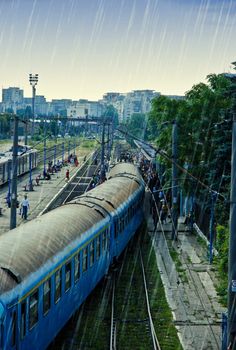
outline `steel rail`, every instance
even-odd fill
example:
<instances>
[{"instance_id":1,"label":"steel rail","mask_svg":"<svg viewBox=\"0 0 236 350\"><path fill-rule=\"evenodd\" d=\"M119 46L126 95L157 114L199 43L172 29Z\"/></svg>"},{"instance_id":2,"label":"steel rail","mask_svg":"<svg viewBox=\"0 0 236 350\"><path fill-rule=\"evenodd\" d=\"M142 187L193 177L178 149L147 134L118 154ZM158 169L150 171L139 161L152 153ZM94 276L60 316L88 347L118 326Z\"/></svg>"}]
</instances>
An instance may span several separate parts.
<instances>
[{"instance_id":1,"label":"steel rail","mask_svg":"<svg viewBox=\"0 0 236 350\"><path fill-rule=\"evenodd\" d=\"M153 347L154 350L161 350L161 348L156 335L155 329L152 318L150 307L150 305L148 293L146 279L144 267L142 255L140 245L139 247L140 259L142 270L143 280L145 292L146 302L148 314L150 326L150 330L152 339Z\"/></svg>"},{"instance_id":2,"label":"steel rail","mask_svg":"<svg viewBox=\"0 0 236 350\"><path fill-rule=\"evenodd\" d=\"M115 301L115 278L113 274L112 294L112 300L111 317L111 321L110 338L110 350L116 350L116 332L117 328L116 327L116 323L114 315Z\"/></svg>"}]
</instances>

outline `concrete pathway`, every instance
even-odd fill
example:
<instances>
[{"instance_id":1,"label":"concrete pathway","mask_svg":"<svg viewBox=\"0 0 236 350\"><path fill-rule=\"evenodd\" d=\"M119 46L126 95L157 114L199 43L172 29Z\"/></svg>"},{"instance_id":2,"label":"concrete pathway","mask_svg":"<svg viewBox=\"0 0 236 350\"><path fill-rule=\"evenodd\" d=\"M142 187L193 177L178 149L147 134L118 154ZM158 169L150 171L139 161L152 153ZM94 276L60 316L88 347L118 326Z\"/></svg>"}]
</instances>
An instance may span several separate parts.
<instances>
[{"instance_id":1,"label":"concrete pathway","mask_svg":"<svg viewBox=\"0 0 236 350\"><path fill-rule=\"evenodd\" d=\"M69 168L71 178L80 168L80 165L82 165L84 156L87 155L87 160L88 158L89 151L86 150L82 153L78 146L75 153L80 155L78 158L79 164L78 168L73 165L63 167L60 172L51 175L51 180L41 180L39 186L34 186L34 191L24 191L23 187L29 180L29 173L19 178L18 179L18 199L20 203L26 193L30 204L28 219L29 221L39 215L40 213L47 205L52 199L62 188L66 184L65 177L66 170ZM9 230L10 218L10 210L7 205L5 199L8 189L7 185L0 189L0 205L3 209L3 213L0 217L0 235ZM38 174L43 172L43 168L41 165L40 167L32 171L32 178L35 179ZM20 210L18 208L17 213L17 226L25 222L19 214Z\"/></svg>"},{"instance_id":2,"label":"concrete pathway","mask_svg":"<svg viewBox=\"0 0 236 350\"><path fill-rule=\"evenodd\" d=\"M177 242L171 240L171 222L163 225L158 224L155 233L152 218L147 215L148 230L153 239L153 243L156 255L157 266L161 274L162 281L165 289L167 299L173 314L174 321L178 330L179 337L184 349L189 350L214 350L221 349L221 321L222 313L226 309L219 304L214 282L216 279L214 268L208 263L206 247L199 244L196 235L189 233L186 229L181 218L178 225L179 233ZM149 206L149 200L147 200L146 209Z\"/></svg>"}]
</instances>

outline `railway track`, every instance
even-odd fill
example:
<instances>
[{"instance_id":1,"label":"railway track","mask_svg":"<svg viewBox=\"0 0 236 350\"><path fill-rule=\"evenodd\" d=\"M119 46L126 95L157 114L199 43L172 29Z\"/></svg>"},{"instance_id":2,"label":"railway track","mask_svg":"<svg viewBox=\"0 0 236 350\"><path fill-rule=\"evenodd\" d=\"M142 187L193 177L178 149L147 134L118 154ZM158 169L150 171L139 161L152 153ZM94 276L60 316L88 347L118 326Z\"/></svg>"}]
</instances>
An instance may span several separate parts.
<instances>
[{"instance_id":1,"label":"railway track","mask_svg":"<svg viewBox=\"0 0 236 350\"><path fill-rule=\"evenodd\" d=\"M168 314L166 308L167 303L164 294L164 290L161 282L161 278L157 276L156 267L155 254L153 250L150 256L150 250L152 246L151 239L146 234L143 242L142 229L132 240L107 277L103 279L95 290L87 299L81 308L58 336L48 350L57 350L68 349L72 350L83 349L97 350L110 349L124 350L137 349L147 350L154 349L158 349L157 344L153 343L156 337L150 323L154 323L160 337L162 344L162 348L170 350L183 350L179 344L177 334L171 318L171 313ZM148 315L146 298L138 240L141 239L142 256L146 281L146 291L149 297L149 307L153 313L151 322Z\"/></svg>"},{"instance_id":2,"label":"railway track","mask_svg":"<svg viewBox=\"0 0 236 350\"><path fill-rule=\"evenodd\" d=\"M63 202L63 204L64 204L76 197L83 194L84 193L88 190L92 177L98 170L98 165L94 165L86 164L82 170L82 174L80 174L73 179L73 182L71 182L65 191L66 197Z\"/></svg>"},{"instance_id":3,"label":"railway track","mask_svg":"<svg viewBox=\"0 0 236 350\"><path fill-rule=\"evenodd\" d=\"M135 324L139 322L144 325L144 327L146 330L146 335L149 336L149 342L152 349L157 350L161 350L160 344L159 344L152 319L151 310L148 293L147 283L144 265L140 245L138 245L135 258L136 264L140 265L141 269L142 281L142 292L140 291L143 296L140 300L144 304L146 304L146 315L142 318L133 319L133 314L127 321L127 316L129 313L129 311L125 309L130 307L128 305L132 303L131 299L127 301L126 306L124 310L126 315L126 320L122 319L119 314L116 307L116 276L117 272L115 271L113 274L112 292L111 301L111 305L110 338L110 345L109 349L112 350L120 349L121 348L118 344L119 331L119 324L124 322L124 321L131 324L132 322ZM122 274L124 262L124 258L121 266L118 280L122 279ZM133 344L130 344L130 345L132 349Z\"/></svg>"}]
</instances>

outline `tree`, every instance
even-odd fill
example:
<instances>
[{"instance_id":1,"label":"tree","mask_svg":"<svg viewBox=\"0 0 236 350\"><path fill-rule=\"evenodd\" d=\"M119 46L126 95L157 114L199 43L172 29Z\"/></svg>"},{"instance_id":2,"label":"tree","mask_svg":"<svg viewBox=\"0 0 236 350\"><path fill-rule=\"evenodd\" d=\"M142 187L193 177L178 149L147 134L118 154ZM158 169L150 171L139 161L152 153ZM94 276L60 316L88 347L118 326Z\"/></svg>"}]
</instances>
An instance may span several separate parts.
<instances>
[{"instance_id":1,"label":"tree","mask_svg":"<svg viewBox=\"0 0 236 350\"><path fill-rule=\"evenodd\" d=\"M229 188L230 162L231 138L231 125L225 120L229 119L228 113L231 103L230 99L226 93L230 86L230 82L222 75L211 74L207 76L208 84L200 83L193 86L191 90L187 92L184 100L172 100L164 96L160 96L154 99L152 103L152 109L149 115L148 128L148 135L149 139L155 141L158 147L164 150L171 157L171 127L162 128L163 122L170 122L174 119L177 120L178 128L178 162L181 166L186 168L201 181L216 190L221 187L222 192L227 192ZM210 199L209 192L198 184L195 183L194 190L202 206L202 210L208 210ZM187 193L193 185L189 178L182 174L182 186ZM164 160L160 160L166 165L168 175L171 163Z\"/></svg>"},{"instance_id":2,"label":"tree","mask_svg":"<svg viewBox=\"0 0 236 350\"><path fill-rule=\"evenodd\" d=\"M113 105L107 105L105 108L105 110L103 114L102 113L102 118L109 117L113 120L115 129L119 124L118 115L118 113L116 109Z\"/></svg>"}]
</instances>

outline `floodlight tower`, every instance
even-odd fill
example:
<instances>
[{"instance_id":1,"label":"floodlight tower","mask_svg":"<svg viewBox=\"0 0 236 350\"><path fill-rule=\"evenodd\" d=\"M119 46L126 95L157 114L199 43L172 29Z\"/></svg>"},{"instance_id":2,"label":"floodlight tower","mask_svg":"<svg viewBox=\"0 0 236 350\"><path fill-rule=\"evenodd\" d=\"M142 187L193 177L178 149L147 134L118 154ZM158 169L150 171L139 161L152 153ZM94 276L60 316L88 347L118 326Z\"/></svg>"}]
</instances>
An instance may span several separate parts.
<instances>
[{"instance_id":1,"label":"floodlight tower","mask_svg":"<svg viewBox=\"0 0 236 350\"><path fill-rule=\"evenodd\" d=\"M38 82L38 74L29 74L29 80L30 84L32 87L32 115L33 119L32 124L32 137L34 134L34 126L35 110L35 100L36 90L36 86Z\"/></svg>"}]
</instances>

